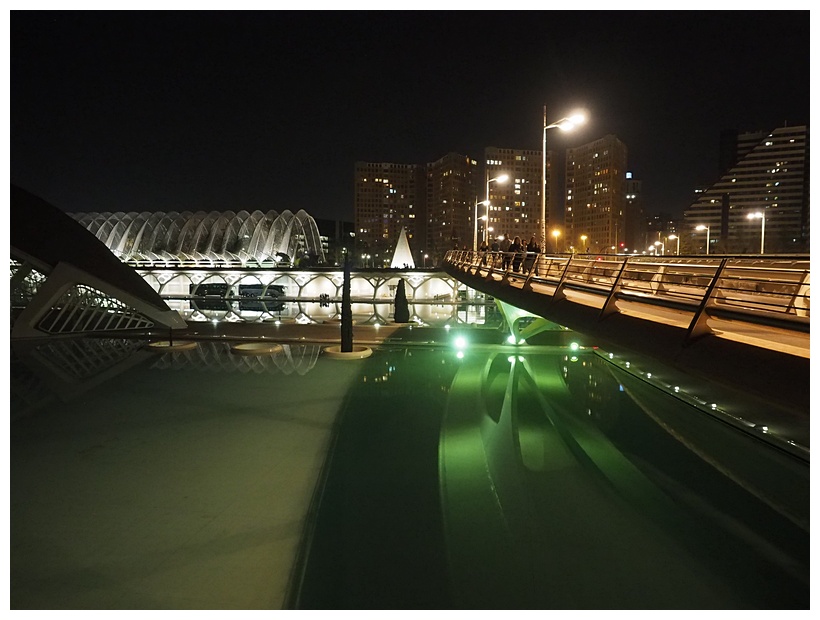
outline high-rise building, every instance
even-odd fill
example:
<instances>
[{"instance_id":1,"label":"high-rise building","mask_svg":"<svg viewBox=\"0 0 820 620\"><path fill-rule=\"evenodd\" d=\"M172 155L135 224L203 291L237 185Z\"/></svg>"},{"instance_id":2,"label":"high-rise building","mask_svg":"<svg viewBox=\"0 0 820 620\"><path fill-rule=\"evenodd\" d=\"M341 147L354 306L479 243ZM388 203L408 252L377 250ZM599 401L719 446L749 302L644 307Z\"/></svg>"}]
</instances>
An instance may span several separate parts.
<instances>
[{"instance_id":1,"label":"high-rise building","mask_svg":"<svg viewBox=\"0 0 820 620\"><path fill-rule=\"evenodd\" d=\"M525 244L533 234L540 241L542 226L542 197L543 151L534 150L487 147L485 153L484 178L479 180L479 201L490 198L488 227L492 228L488 236L504 235L511 238L519 235ZM547 200L550 196L550 156L547 152ZM486 182L504 174L509 175L506 182ZM546 207L546 224L549 228L549 217L551 205L548 200Z\"/></svg>"},{"instance_id":2,"label":"high-rise building","mask_svg":"<svg viewBox=\"0 0 820 620\"><path fill-rule=\"evenodd\" d=\"M565 236L561 248L580 247L581 237L586 236L585 243L591 252L612 252L626 247L626 182L627 148L616 136L610 134L598 140L567 150L565 186Z\"/></svg>"},{"instance_id":3,"label":"high-rise building","mask_svg":"<svg viewBox=\"0 0 820 620\"><path fill-rule=\"evenodd\" d=\"M475 226L476 202L484 198L477 198L476 180L478 177L476 160L456 153L450 153L434 162L428 163L426 167L427 180L426 184L427 200L427 250L433 257L434 261L440 259L449 250L455 247L466 247L472 249Z\"/></svg>"},{"instance_id":4,"label":"high-rise building","mask_svg":"<svg viewBox=\"0 0 820 620\"><path fill-rule=\"evenodd\" d=\"M691 232L698 226L703 226L702 241L694 244L705 252L706 233L709 232L709 252L738 253L758 253L763 236L765 253L808 252L809 244L809 140L807 126L780 127L770 132L752 132L738 135L735 141L736 162L723 173L718 181L704 191L698 193L695 202L684 212L685 226ZM726 152L726 134L721 134L721 151ZM765 219L749 219L749 214L761 213Z\"/></svg>"},{"instance_id":5,"label":"high-rise building","mask_svg":"<svg viewBox=\"0 0 820 620\"><path fill-rule=\"evenodd\" d=\"M634 178L632 172L626 172L625 185L626 192L624 218L624 237L618 241L618 252L627 251L631 253L635 251L641 252L647 247L646 220L643 206L642 181Z\"/></svg>"},{"instance_id":6,"label":"high-rise building","mask_svg":"<svg viewBox=\"0 0 820 620\"><path fill-rule=\"evenodd\" d=\"M393 250L398 240L401 229L405 228L411 250L418 251L425 246L426 227L425 206L426 199L424 166L411 164L356 162L354 177L354 216L357 251L367 252L371 257L371 264L378 266L389 265Z\"/></svg>"}]
</instances>

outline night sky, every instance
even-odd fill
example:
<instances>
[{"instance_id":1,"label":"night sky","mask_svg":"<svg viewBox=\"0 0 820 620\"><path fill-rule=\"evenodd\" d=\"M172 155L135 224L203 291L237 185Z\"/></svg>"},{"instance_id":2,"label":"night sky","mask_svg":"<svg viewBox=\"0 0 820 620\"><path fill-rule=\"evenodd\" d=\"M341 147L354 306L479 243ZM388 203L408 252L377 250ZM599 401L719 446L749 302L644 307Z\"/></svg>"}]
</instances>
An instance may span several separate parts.
<instances>
[{"instance_id":1,"label":"night sky","mask_svg":"<svg viewBox=\"0 0 820 620\"><path fill-rule=\"evenodd\" d=\"M721 129L754 130L809 123L810 11L620 11L448 11L314 12L10 12L11 181L66 211L305 210L317 218L353 219L353 171L356 160L427 164L452 151L482 159L484 146L541 149L543 104L547 104L550 123L583 107L591 121L576 133L548 132L549 148L559 153L613 132L629 147L629 169L642 181L648 212L679 216L692 201L694 187L716 181Z\"/></svg>"}]
</instances>

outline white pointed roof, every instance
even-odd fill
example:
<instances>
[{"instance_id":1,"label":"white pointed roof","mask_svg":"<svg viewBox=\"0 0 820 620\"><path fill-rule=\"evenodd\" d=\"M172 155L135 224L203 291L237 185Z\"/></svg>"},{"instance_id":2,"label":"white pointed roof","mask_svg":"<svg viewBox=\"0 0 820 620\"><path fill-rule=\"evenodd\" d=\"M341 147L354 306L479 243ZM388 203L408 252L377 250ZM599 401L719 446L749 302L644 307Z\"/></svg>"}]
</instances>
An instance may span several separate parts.
<instances>
[{"instance_id":1,"label":"white pointed roof","mask_svg":"<svg viewBox=\"0 0 820 620\"><path fill-rule=\"evenodd\" d=\"M391 268L405 268L414 269L415 267L413 258L410 249L405 229L404 226L401 230L394 253L391 264Z\"/></svg>"}]
</instances>

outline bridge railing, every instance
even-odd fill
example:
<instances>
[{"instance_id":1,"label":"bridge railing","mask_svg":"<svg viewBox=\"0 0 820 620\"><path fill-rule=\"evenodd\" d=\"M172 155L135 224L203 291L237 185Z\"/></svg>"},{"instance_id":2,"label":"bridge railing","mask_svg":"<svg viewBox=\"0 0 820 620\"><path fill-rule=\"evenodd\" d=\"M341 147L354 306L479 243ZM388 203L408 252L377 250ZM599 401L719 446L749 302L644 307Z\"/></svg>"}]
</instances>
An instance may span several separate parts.
<instances>
[{"instance_id":1,"label":"bridge railing","mask_svg":"<svg viewBox=\"0 0 820 620\"><path fill-rule=\"evenodd\" d=\"M447 254L445 261L465 271L559 299L565 297L569 289L599 297L602 314L617 311L617 300L684 310L693 313L692 329L705 317L714 317L763 324L808 332L810 319L810 260L808 256L657 256L570 254L544 254L453 250Z\"/></svg>"}]
</instances>

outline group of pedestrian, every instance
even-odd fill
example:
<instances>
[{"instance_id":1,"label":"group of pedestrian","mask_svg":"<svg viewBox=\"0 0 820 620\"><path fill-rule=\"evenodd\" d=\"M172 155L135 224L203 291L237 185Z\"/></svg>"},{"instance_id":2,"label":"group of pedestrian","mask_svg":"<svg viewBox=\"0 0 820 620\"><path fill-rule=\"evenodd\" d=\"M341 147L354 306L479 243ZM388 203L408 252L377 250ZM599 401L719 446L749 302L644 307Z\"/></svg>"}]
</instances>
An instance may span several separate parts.
<instances>
[{"instance_id":1,"label":"group of pedestrian","mask_svg":"<svg viewBox=\"0 0 820 620\"><path fill-rule=\"evenodd\" d=\"M488 256L497 257L500 252L501 267L506 271L511 268L515 272L528 274L535 266L537 270L537 255L541 252L541 248L533 234L525 245L520 236L516 236L511 240L505 236L496 237L489 243L485 239L479 248L482 256L482 264L487 265Z\"/></svg>"}]
</instances>

